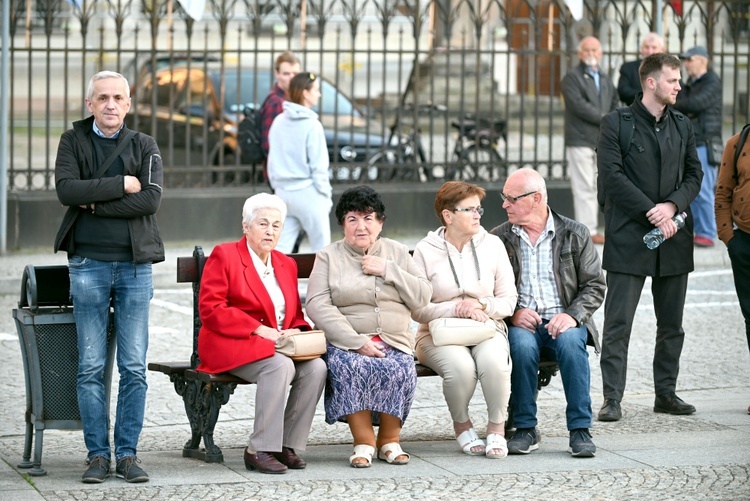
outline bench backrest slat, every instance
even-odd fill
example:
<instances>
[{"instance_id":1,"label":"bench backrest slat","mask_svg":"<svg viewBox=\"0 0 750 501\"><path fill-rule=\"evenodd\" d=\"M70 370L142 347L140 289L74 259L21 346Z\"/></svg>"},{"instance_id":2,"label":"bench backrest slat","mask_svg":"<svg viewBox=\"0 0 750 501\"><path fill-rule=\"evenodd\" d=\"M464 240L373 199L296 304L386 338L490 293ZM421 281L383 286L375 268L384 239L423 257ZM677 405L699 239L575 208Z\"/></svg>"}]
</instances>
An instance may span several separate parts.
<instances>
[{"instance_id":1,"label":"bench backrest slat","mask_svg":"<svg viewBox=\"0 0 750 501\"><path fill-rule=\"evenodd\" d=\"M200 281L199 268L202 269L207 257L184 256L177 258L177 283L190 283ZM288 255L297 262L298 268L298 278L303 279L309 278L311 272L314 264L315 257L315 253L304 253L302 254L292 254Z\"/></svg>"}]
</instances>

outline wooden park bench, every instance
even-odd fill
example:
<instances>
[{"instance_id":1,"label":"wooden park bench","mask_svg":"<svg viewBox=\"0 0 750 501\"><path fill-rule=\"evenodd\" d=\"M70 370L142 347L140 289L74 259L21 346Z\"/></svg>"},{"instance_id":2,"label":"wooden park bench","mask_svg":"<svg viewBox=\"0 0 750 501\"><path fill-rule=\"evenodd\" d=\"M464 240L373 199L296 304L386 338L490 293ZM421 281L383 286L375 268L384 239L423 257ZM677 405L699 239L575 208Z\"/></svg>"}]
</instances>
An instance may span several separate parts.
<instances>
[{"instance_id":1,"label":"wooden park bench","mask_svg":"<svg viewBox=\"0 0 750 501\"><path fill-rule=\"evenodd\" d=\"M193 350L189 361L167 362L153 362L148 364L148 369L168 375L173 384L178 395L182 397L191 429L191 437L183 447L183 457L197 458L209 463L223 462L223 455L220 448L213 442L213 432L219 416L221 406L228 402L237 385L250 383L230 373L210 374L195 369L199 365L198 348L198 338L201 325L199 310L200 281L207 257L200 246L196 246L192 256L177 257L177 283L192 283L193 295L193 320L192 331ZM298 265L298 278L303 279L309 278L314 262L315 254L289 254ZM552 378L557 372L556 362L542 361L540 365L538 380L539 389L549 384ZM433 370L415 360L415 366L418 377L437 376ZM202 440L204 448L199 448Z\"/></svg>"}]
</instances>

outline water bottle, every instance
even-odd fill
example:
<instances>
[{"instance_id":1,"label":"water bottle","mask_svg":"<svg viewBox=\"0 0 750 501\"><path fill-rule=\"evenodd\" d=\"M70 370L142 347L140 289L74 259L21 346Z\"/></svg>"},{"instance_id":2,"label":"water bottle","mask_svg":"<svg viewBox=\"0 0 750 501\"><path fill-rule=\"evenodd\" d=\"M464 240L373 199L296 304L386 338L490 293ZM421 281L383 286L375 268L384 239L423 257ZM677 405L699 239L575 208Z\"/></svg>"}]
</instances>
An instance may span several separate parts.
<instances>
[{"instance_id":1,"label":"water bottle","mask_svg":"<svg viewBox=\"0 0 750 501\"><path fill-rule=\"evenodd\" d=\"M665 241L665 238L661 230L657 227L656 227L643 236L643 240L646 246L651 250L655 249ZM682 212L674 216L672 220L674 221L679 231L684 225L686 220L686 213Z\"/></svg>"}]
</instances>

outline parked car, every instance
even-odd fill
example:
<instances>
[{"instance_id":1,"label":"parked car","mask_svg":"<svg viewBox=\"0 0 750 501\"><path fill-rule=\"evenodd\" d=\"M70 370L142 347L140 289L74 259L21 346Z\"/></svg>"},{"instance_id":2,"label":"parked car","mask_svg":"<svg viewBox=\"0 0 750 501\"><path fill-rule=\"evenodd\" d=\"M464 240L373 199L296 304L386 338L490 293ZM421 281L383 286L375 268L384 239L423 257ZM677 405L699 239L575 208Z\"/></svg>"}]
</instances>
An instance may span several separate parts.
<instances>
[{"instance_id":1,"label":"parked car","mask_svg":"<svg viewBox=\"0 0 750 501\"><path fill-rule=\"evenodd\" d=\"M153 76L147 71L140 71L133 87L134 102L126 119L128 126L154 135L162 151L166 166L214 166L214 172L228 174L211 176L213 181L235 181L234 172L243 172L241 182L250 181L252 175L258 181L260 168L248 169L248 163L243 161L237 139L237 128L246 106L259 109L275 81L271 68L248 68L228 67L210 59L190 60L184 58L172 65L156 64L157 71ZM341 181L359 178L366 171L360 167L382 148L384 140L382 130L375 121L370 121L359 107L330 81L321 78L322 96L317 110L325 130L333 178Z\"/></svg>"}]
</instances>

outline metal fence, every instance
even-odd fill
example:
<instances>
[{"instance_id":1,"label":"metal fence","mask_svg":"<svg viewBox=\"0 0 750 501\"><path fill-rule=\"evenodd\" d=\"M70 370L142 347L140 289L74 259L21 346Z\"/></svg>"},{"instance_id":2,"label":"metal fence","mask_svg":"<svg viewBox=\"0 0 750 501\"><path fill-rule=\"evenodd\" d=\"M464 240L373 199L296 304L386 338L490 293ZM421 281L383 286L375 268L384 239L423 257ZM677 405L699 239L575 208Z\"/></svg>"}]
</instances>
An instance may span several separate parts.
<instances>
[{"instance_id":1,"label":"metal fence","mask_svg":"<svg viewBox=\"0 0 750 501\"><path fill-rule=\"evenodd\" d=\"M638 57L640 39L647 31L663 31L669 52L678 53L694 45L707 45L724 87L725 139L750 119L747 94L750 87L748 36L748 1L665 1L661 13L654 2L639 0L584 0L583 20L574 21L563 0L366 0L208 0L201 20L190 18L177 1L161 0L11 0L9 186L11 190L54 190L54 164L58 138L71 122L87 115L83 101L89 76L102 69L118 70L129 78L134 97L127 123L156 137L164 158L167 186L188 188L263 182L259 167L244 164L236 140L237 125L244 105L257 106L273 82L272 62L283 50L293 50L303 62L303 68L322 75L328 83L320 107L331 154L332 182L413 182L457 178L486 182L501 181L511 170L530 165L549 179L566 179L560 78L577 62L576 43L584 35L595 34L604 44L603 69L616 80L621 63ZM180 92L195 96L185 104ZM211 94L218 100L214 110L210 105Z\"/></svg>"}]
</instances>

